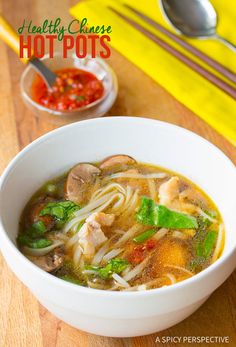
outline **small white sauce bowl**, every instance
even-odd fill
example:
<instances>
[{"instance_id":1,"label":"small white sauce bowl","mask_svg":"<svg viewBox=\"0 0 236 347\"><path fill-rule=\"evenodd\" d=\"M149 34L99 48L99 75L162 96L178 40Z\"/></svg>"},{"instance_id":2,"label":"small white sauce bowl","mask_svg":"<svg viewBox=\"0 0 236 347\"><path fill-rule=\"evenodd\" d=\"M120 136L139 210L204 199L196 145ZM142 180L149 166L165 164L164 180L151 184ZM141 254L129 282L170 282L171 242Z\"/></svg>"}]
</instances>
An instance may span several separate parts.
<instances>
[{"instance_id":1,"label":"small white sauce bowl","mask_svg":"<svg viewBox=\"0 0 236 347\"><path fill-rule=\"evenodd\" d=\"M104 92L101 98L85 106L76 109L60 111L48 108L34 101L32 94L32 84L36 75L35 69L29 64L24 71L21 77L20 83L21 93L25 103L35 114L37 116L55 124L62 125L81 120L100 117L107 113L114 103L116 99L118 91L118 85L117 78L114 72L104 59L98 58L92 58L89 56L79 59L75 53L69 53L67 58L63 58L60 52L55 52L53 58L49 58L47 54L42 60L47 67L53 71L68 68L75 68L87 71L95 75L102 83L104 88Z\"/></svg>"},{"instance_id":2,"label":"small white sauce bowl","mask_svg":"<svg viewBox=\"0 0 236 347\"><path fill-rule=\"evenodd\" d=\"M16 275L32 292L43 305L60 319L73 326L91 333L108 336L123 337L143 335L153 333L167 328L183 320L199 308L214 290L224 282L234 269L236 264L236 193L236 174L234 165L222 152L209 142L195 134L182 128L170 124L144 118L110 117L79 122L58 129L47 134L30 144L13 159L2 175L0 189L0 244L1 250L9 266ZM226 229L225 247L222 255L214 264L195 276L179 283L164 288L135 292L112 292L86 288L72 284L57 278L43 271L28 260L17 248L15 240L17 234L20 215L26 203L31 196L45 181L63 173L77 162L99 161L105 157L117 153L124 153L132 156L139 161L156 164L177 172L187 177L198 185L214 200L222 215Z\"/></svg>"}]
</instances>

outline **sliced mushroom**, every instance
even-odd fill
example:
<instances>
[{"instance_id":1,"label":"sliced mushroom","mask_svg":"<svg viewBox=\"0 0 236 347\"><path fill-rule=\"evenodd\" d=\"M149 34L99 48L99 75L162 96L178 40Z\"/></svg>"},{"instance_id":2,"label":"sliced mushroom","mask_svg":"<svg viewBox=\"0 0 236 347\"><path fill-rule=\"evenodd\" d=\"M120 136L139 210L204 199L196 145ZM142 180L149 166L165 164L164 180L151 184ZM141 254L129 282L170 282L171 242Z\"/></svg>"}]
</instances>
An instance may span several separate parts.
<instances>
[{"instance_id":1,"label":"sliced mushroom","mask_svg":"<svg viewBox=\"0 0 236 347\"><path fill-rule=\"evenodd\" d=\"M87 163L80 163L71 169L68 175L65 186L65 190L66 198L76 203L79 203L84 200L84 196L89 184L93 182L95 177L99 175L101 172L101 170L95 166Z\"/></svg>"},{"instance_id":2,"label":"sliced mushroom","mask_svg":"<svg viewBox=\"0 0 236 347\"><path fill-rule=\"evenodd\" d=\"M61 246L56 248L55 249L46 255L38 257L29 256L31 257L29 257L32 262L39 267L47 272L52 272L57 270L63 266L65 256L64 252L64 248L65 247Z\"/></svg>"},{"instance_id":3,"label":"sliced mushroom","mask_svg":"<svg viewBox=\"0 0 236 347\"><path fill-rule=\"evenodd\" d=\"M136 160L133 158L127 155L119 154L120 155L115 155L108 157L104 160L102 162L100 165L100 169L104 170L108 170L120 168L123 168L136 163Z\"/></svg>"}]
</instances>

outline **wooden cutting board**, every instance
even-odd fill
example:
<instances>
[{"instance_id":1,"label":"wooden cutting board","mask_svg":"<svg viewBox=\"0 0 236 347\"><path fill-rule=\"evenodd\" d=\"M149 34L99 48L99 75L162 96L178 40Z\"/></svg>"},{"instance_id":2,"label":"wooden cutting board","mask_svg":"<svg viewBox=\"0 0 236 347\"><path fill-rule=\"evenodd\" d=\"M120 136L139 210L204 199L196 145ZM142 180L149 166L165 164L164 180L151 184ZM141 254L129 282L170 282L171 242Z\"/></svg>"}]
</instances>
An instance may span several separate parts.
<instances>
[{"instance_id":1,"label":"wooden cutting board","mask_svg":"<svg viewBox=\"0 0 236 347\"><path fill-rule=\"evenodd\" d=\"M75 329L60 321L41 306L29 291L12 273L0 255L0 347L88 347L155 346L186 346L186 344L167 343L163 344L155 342L156 338L183 336L229 336L230 343L226 346L236 346L236 272L221 286L197 312L181 323L165 331L144 337L120 339L101 337L85 333ZM116 52L113 51L109 62L116 72L119 80L119 94L116 102L108 115L130 115L143 116L166 121L185 127L203 136L218 146L236 163L236 150L224 139L148 77ZM24 105L20 96L19 79L24 68L13 53L0 42L0 173L4 169L12 157L22 148L41 135L55 128L55 126L44 122L36 118ZM0 10L16 29L21 25L23 18L32 19L38 23L49 17L53 18L60 17L66 24L70 19L67 9L76 1L42 0L6 1L2 0ZM214 346L225 346L223 343ZM196 346L205 346L205 344L199 344Z\"/></svg>"}]
</instances>

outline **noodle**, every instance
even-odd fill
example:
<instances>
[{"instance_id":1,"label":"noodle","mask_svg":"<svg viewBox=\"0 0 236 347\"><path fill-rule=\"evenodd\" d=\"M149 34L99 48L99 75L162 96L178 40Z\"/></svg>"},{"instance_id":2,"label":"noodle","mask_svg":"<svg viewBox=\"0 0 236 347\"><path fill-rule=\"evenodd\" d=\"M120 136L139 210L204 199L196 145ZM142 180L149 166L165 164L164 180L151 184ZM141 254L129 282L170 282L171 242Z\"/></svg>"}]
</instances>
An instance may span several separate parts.
<instances>
[{"instance_id":1,"label":"noodle","mask_svg":"<svg viewBox=\"0 0 236 347\"><path fill-rule=\"evenodd\" d=\"M123 253L123 249L117 248L119 249L114 249L109 252L105 255L104 254L103 260L106 261L106 262L120 254L122 251Z\"/></svg>"},{"instance_id":2,"label":"noodle","mask_svg":"<svg viewBox=\"0 0 236 347\"><path fill-rule=\"evenodd\" d=\"M115 246L119 246L121 245L131 238L142 229L142 226L138 224L135 224L116 242Z\"/></svg>"},{"instance_id":3,"label":"noodle","mask_svg":"<svg viewBox=\"0 0 236 347\"><path fill-rule=\"evenodd\" d=\"M124 178L142 179L161 179L166 177L168 175L165 173L158 173L142 174L117 173L115 174L113 174L107 177L106 179Z\"/></svg>"},{"instance_id":4,"label":"noodle","mask_svg":"<svg viewBox=\"0 0 236 347\"><path fill-rule=\"evenodd\" d=\"M95 191L89 203L83 208L75 212L74 213L74 218L67 223L65 225L63 230L66 234L70 230L76 231L80 222L86 219L90 214L103 211L114 202L113 207L112 205L110 210L118 213L122 213L120 212L126 210L129 212L136 206L138 198L138 191L131 191L130 186L125 189L120 185L115 183L109 185L99 189ZM113 190L113 193L108 191Z\"/></svg>"},{"instance_id":5,"label":"noodle","mask_svg":"<svg viewBox=\"0 0 236 347\"><path fill-rule=\"evenodd\" d=\"M110 240L108 241L98 250L93 259L91 263L93 264L91 265L98 265L101 261L106 253L109 247Z\"/></svg>"},{"instance_id":6,"label":"noodle","mask_svg":"<svg viewBox=\"0 0 236 347\"><path fill-rule=\"evenodd\" d=\"M166 264L165 267L168 267L173 268L177 270L182 271L186 273L191 276L195 275L194 274L188 270L182 267L174 265L168 264Z\"/></svg>"},{"instance_id":7,"label":"noodle","mask_svg":"<svg viewBox=\"0 0 236 347\"><path fill-rule=\"evenodd\" d=\"M37 256L42 256L46 255L54 249L58 247L63 245L65 243L61 241L55 241L52 245L42 248L36 249L30 248L26 246L23 247L24 253L31 256L34 256L39 257Z\"/></svg>"},{"instance_id":8,"label":"noodle","mask_svg":"<svg viewBox=\"0 0 236 347\"><path fill-rule=\"evenodd\" d=\"M130 286L127 281L123 280L125 279L118 275L119 274L114 273L112 276L112 277L117 283L119 285L123 287L128 287Z\"/></svg>"},{"instance_id":9,"label":"noodle","mask_svg":"<svg viewBox=\"0 0 236 347\"><path fill-rule=\"evenodd\" d=\"M150 195L152 199L156 202L157 200L157 191L154 179L149 179L148 182L149 189L150 191Z\"/></svg>"},{"instance_id":10,"label":"noodle","mask_svg":"<svg viewBox=\"0 0 236 347\"><path fill-rule=\"evenodd\" d=\"M168 233L168 229L164 228L160 228L162 229L159 229L157 233L155 233L153 237L154 237L156 241L158 241L162 238Z\"/></svg>"},{"instance_id":11,"label":"noodle","mask_svg":"<svg viewBox=\"0 0 236 347\"><path fill-rule=\"evenodd\" d=\"M133 197L132 197L128 206L126 210L125 209L125 214L130 213L136 208L138 199L138 190L136 190L133 195Z\"/></svg>"},{"instance_id":12,"label":"noodle","mask_svg":"<svg viewBox=\"0 0 236 347\"><path fill-rule=\"evenodd\" d=\"M135 267L124 276L124 278L127 282L128 281L132 279L141 273L142 271L145 267L148 260L148 258L145 259L145 260L140 263L140 264Z\"/></svg>"},{"instance_id":13,"label":"noodle","mask_svg":"<svg viewBox=\"0 0 236 347\"><path fill-rule=\"evenodd\" d=\"M165 276L170 280L171 284L173 284L177 282L176 278L173 274L167 273Z\"/></svg>"}]
</instances>

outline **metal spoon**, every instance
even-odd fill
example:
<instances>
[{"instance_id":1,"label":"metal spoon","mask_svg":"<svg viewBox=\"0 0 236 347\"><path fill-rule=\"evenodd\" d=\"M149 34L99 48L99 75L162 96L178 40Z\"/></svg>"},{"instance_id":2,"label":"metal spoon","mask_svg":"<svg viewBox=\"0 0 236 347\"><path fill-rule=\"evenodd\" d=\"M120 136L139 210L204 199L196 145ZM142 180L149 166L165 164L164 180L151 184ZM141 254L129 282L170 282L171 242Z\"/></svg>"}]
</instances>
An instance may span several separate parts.
<instances>
[{"instance_id":1,"label":"metal spoon","mask_svg":"<svg viewBox=\"0 0 236 347\"><path fill-rule=\"evenodd\" d=\"M8 22L0 15L0 38L9 46L19 55L19 38L17 34ZM37 58L33 56L33 57L29 59L27 58L23 58L21 59L23 63L31 64L33 67L41 75L48 87L50 89L54 83L56 78L56 74L51 71L42 61Z\"/></svg>"},{"instance_id":2,"label":"metal spoon","mask_svg":"<svg viewBox=\"0 0 236 347\"><path fill-rule=\"evenodd\" d=\"M210 37L219 41L226 45L227 47L236 52L236 46L230 42L226 39L217 34L216 30L218 19L217 13L212 5L209 0L159 0L159 3L162 10L167 19L177 31L187 36L191 37L206 38Z\"/></svg>"}]
</instances>

